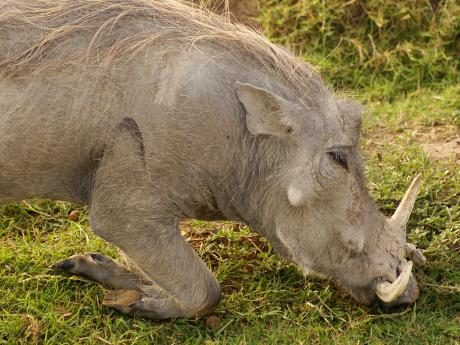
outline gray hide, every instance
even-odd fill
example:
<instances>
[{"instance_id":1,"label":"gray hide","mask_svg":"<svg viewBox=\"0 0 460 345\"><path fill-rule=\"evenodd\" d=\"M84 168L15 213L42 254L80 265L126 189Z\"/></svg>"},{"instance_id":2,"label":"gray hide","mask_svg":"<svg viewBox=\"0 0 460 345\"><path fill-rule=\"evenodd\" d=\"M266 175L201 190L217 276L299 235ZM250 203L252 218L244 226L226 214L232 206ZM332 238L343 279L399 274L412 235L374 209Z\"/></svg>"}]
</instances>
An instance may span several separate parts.
<instances>
[{"instance_id":1,"label":"gray hide","mask_svg":"<svg viewBox=\"0 0 460 345\"><path fill-rule=\"evenodd\" d=\"M109 285L120 290L106 297L105 303L124 312L155 318L201 315L210 311L219 301L220 289L212 274L181 236L178 225L183 218L226 219L242 222L269 239L279 254L297 265L305 273L316 271L332 277L362 304L374 302L378 284L393 282L406 264L404 225L396 230L375 207L366 189L357 148L360 124L359 107L332 94L310 66L246 28L234 25L219 17L168 1L119 0L29 1L7 0L0 4L0 201L6 203L36 196L89 204L92 230L106 240L118 246L127 258L130 270L99 254L77 255L59 263L55 266ZM411 303L418 297L418 287L412 275L407 283L390 304Z\"/></svg>"}]
</instances>

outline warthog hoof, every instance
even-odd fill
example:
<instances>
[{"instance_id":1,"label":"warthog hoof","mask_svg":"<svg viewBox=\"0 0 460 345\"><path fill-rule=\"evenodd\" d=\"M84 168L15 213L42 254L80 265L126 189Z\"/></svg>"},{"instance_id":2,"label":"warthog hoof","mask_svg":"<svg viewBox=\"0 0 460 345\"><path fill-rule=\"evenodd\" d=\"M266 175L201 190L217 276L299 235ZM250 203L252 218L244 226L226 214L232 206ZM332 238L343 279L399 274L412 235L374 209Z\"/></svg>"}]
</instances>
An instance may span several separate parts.
<instances>
[{"instance_id":1,"label":"warthog hoof","mask_svg":"<svg viewBox=\"0 0 460 345\"><path fill-rule=\"evenodd\" d=\"M140 290L140 286L142 283L142 278L138 275L130 271L108 257L95 253L90 253L84 254L75 255L67 259L61 261L51 266L52 269L64 271L76 275L81 276L116 289L135 290Z\"/></svg>"}]
</instances>

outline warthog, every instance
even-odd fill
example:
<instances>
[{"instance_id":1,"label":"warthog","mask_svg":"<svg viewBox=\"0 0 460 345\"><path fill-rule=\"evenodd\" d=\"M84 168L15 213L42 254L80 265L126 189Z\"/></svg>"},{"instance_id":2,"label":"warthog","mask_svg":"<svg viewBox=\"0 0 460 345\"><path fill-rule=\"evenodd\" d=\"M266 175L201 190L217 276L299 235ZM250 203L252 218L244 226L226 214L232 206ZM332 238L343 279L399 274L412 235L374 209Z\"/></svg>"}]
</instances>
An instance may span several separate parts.
<instances>
[{"instance_id":1,"label":"warthog","mask_svg":"<svg viewBox=\"0 0 460 345\"><path fill-rule=\"evenodd\" d=\"M37 196L89 205L92 231L119 247L128 262L127 268L100 254L77 255L57 263L56 267L110 286L116 291L106 297L105 303L123 312L157 319L203 315L215 307L221 296L219 285L205 265L180 234L178 223L185 218L210 220L225 219L243 222L270 240L277 252L306 273L313 271L332 277L359 302L369 304L379 299L390 305L414 302L420 293L411 271L412 263L424 263L423 255L412 245L407 243L404 229L415 199L420 179L416 179L393 217L389 221L377 210L366 189L357 146L360 128L360 111L358 106L331 93L311 66L251 30L196 8L170 1L148 0L5 0L0 3L0 202L10 202Z\"/></svg>"}]
</instances>

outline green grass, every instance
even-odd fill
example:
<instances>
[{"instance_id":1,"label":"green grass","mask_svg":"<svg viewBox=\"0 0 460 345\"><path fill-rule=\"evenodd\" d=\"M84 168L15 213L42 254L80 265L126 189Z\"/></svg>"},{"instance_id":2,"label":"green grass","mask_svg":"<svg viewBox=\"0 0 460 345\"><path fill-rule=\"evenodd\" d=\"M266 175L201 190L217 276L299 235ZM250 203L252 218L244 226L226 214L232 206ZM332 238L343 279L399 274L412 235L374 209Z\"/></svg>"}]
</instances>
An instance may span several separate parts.
<instances>
[{"instance_id":1,"label":"green grass","mask_svg":"<svg viewBox=\"0 0 460 345\"><path fill-rule=\"evenodd\" d=\"M320 66L327 79L333 80L367 104L368 112L364 119L362 147L365 156L370 189L380 209L386 214L392 213L412 178L419 172L423 172L423 186L408 227L408 238L424 251L428 265L415 271L423 293L416 304L388 310L359 306L329 281L312 276L305 279L291 266L274 254L269 244L242 225L227 222L211 223L192 221L184 225L186 236L216 274L225 295L214 314L220 318L220 326L209 330L205 324L206 318L157 321L128 317L101 305L104 288L82 279L60 276L47 269L51 264L76 253L95 252L117 257L115 249L92 234L89 229L86 208L78 208L81 214L79 221L69 221L68 213L78 207L67 203L42 200L0 206L0 344L151 344L460 344L460 170L457 160L431 162L421 145L414 138L414 132L430 130L434 125L454 134L460 126L460 84L458 80L458 61L453 63L451 57L458 56L458 43L451 38L459 36L451 13L444 14L454 23L433 27L432 20L439 22L442 18L426 18L413 4L404 12L421 21L413 38L409 35L397 36L396 10L403 11L403 6L388 0L379 19L360 18L354 38L373 37L379 51L391 50L401 40L412 40L423 49L434 41L440 55L427 57L410 66L391 53L393 73L377 64L368 53L358 65L349 63L353 54L348 45L332 53L340 33L347 33L345 5L339 2L268 0L261 3L259 19L268 35L283 43L302 47L311 54L310 61L323 61ZM390 34L378 40L378 24L381 19ZM324 24L322 30L317 18L309 15L305 6L316 9ZM392 140L376 145L373 137L387 133ZM369 18L383 1L368 1ZM454 1L437 3L453 12L458 7ZM414 79L419 70L428 73L418 81ZM293 13L303 13L293 24ZM308 29L314 33L303 40ZM414 1L421 6L429 2Z\"/></svg>"},{"instance_id":2,"label":"green grass","mask_svg":"<svg viewBox=\"0 0 460 345\"><path fill-rule=\"evenodd\" d=\"M439 89L452 82L460 82L460 3L455 0L434 1L422 0L401 1L393 0L344 1L304 0L297 1L283 0L259 0L260 15L257 21L269 37L275 42L289 46L301 52L306 59L318 65L326 79L337 87L352 90L366 90L366 98L393 99L424 86L435 87Z\"/></svg>"}]
</instances>

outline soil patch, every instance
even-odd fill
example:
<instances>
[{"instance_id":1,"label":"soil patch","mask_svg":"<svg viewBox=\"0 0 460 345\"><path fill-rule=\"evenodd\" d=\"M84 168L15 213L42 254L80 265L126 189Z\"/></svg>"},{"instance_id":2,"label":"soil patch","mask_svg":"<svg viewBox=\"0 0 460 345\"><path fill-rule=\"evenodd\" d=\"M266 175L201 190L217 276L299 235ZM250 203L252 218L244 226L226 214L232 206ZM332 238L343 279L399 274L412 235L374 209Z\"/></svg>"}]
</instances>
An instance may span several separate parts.
<instances>
[{"instance_id":1,"label":"soil patch","mask_svg":"<svg viewBox=\"0 0 460 345\"><path fill-rule=\"evenodd\" d=\"M452 161L460 163L460 129L456 129L449 126L435 126L429 128L423 127L415 129L411 132L412 140L423 147L427 152L431 161ZM396 144L399 137L407 136L407 131L402 131L388 132L377 132L377 131L363 135L364 140L368 140L370 143L365 150L367 154L377 153L381 152L385 144Z\"/></svg>"},{"instance_id":2,"label":"soil patch","mask_svg":"<svg viewBox=\"0 0 460 345\"><path fill-rule=\"evenodd\" d=\"M229 5L230 11L235 17L237 21L251 26L255 25L255 21L251 19L258 15L258 11L257 11L255 2L251 0L229 0Z\"/></svg>"},{"instance_id":3,"label":"soil patch","mask_svg":"<svg viewBox=\"0 0 460 345\"><path fill-rule=\"evenodd\" d=\"M206 7L210 9L214 12L223 15L228 11L232 21L244 24L257 29L257 23L253 20L258 14L256 2L255 0L227 0L228 6L225 0L210 0L206 1L200 0L192 0L193 2L198 3L202 3L206 4Z\"/></svg>"},{"instance_id":4,"label":"soil patch","mask_svg":"<svg viewBox=\"0 0 460 345\"><path fill-rule=\"evenodd\" d=\"M421 133L417 136L416 141L420 143L428 152L430 155L430 159L435 160L433 161L440 160L453 159L457 162L460 162L460 129L455 132L455 133L443 138L443 133L438 129L434 126L429 132Z\"/></svg>"}]
</instances>

